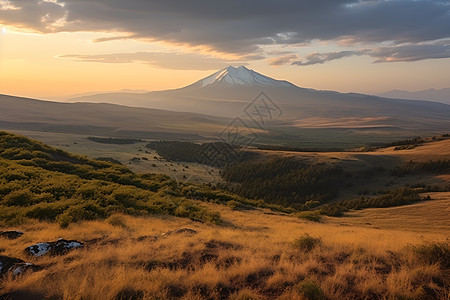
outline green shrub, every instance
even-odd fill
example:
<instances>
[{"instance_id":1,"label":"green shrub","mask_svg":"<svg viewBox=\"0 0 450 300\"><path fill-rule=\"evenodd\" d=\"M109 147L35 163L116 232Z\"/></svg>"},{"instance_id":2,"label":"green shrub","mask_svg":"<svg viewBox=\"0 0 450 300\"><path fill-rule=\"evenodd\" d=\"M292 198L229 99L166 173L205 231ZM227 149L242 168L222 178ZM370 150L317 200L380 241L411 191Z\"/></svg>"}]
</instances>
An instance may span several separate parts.
<instances>
[{"instance_id":1,"label":"green shrub","mask_svg":"<svg viewBox=\"0 0 450 300\"><path fill-rule=\"evenodd\" d=\"M77 222L83 220L92 220L100 218L105 217L105 210L96 205L89 203L84 203L78 205L72 206L65 210L62 214L57 217L57 220L61 227L67 227L71 223Z\"/></svg>"},{"instance_id":2,"label":"green shrub","mask_svg":"<svg viewBox=\"0 0 450 300\"><path fill-rule=\"evenodd\" d=\"M320 211L304 211L297 214L298 217L304 219L311 221L318 222L320 222L322 217L320 213Z\"/></svg>"},{"instance_id":3,"label":"green shrub","mask_svg":"<svg viewBox=\"0 0 450 300\"><path fill-rule=\"evenodd\" d=\"M113 226L118 227L127 228L127 226L125 223L123 216L119 214L113 214L115 215L111 215L107 220L107 222Z\"/></svg>"},{"instance_id":4,"label":"green shrub","mask_svg":"<svg viewBox=\"0 0 450 300\"><path fill-rule=\"evenodd\" d=\"M64 203L40 203L29 208L25 215L28 217L37 219L41 220L54 221L58 215L62 213L69 205Z\"/></svg>"},{"instance_id":5,"label":"green shrub","mask_svg":"<svg viewBox=\"0 0 450 300\"><path fill-rule=\"evenodd\" d=\"M326 299L324 294L320 287L315 281L308 279L304 279L303 281L294 286L294 290L305 298L309 300L322 300Z\"/></svg>"},{"instance_id":6,"label":"green shrub","mask_svg":"<svg viewBox=\"0 0 450 300\"><path fill-rule=\"evenodd\" d=\"M8 205L15 206L27 206L33 203L34 195L28 190L15 190L17 191L13 191L9 194L4 197L3 202Z\"/></svg>"},{"instance_id":7,"label":"green shrub","mask_svg":"<svg viewBox=\"0 0 450 300\"><path fill-rule=\"evenodd\" d=\"M319 238L315 238L310 236L310 235L306 233L294 241L294 247L300 250L307 252L311 251L313 249L321 243L321 239Z\"/></svg>"}]
</instances>

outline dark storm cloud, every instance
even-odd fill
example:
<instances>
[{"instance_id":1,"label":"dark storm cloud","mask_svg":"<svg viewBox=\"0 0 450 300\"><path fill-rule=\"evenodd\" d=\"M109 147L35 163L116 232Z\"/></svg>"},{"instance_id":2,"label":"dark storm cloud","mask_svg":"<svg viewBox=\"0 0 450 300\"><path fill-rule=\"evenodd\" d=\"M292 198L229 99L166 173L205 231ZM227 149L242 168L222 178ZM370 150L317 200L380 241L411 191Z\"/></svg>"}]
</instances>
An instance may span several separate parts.
<instances>
[{"instance_id":1,"label":"dark storm cloud","mask_svg":"<svg viewBox=\"0 0 450 300\"><path fill-rule=\"evenodd\" d=\"M344 39L353 43L377 43L390 41L395 44L408 43L417 43L450 37L450 1L408 0L370 0L360 1L338 0L245 0L214 1L210 0L126 0L66 0L60 5L54 1L26 0L11 1L17 9L0 11L0 23L25 26L41 32L64 31L115 31L124 32L116 38L138 38L197 46L203 46L218 51L240 55L262 55L260 45L293 45L318 40L326 41L331 40L336 41ZM56 21L64 17L66 23L62 26L50 26Z\"/></svg>"}]
</instances>

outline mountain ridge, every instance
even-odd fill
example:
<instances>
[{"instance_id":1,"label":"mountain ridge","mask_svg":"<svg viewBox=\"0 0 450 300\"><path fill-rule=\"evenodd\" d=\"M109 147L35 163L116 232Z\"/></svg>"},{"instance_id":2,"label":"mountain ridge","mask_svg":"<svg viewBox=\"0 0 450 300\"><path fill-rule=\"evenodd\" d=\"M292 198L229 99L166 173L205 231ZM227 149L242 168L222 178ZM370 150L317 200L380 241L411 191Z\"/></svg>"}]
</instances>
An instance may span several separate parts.
<instances>
[{"instance_id":1,"label":"mountain ridge","mask_svg":"<svg viewBox=\"0 0 450 300\"><path fill-rule=\"evenodd\" d=\"M392 90L382 93L376 95L389 98L394 98L414 100L427 100L435 102L438 102L450 105L450 88L444 88L442 89L429 89L417 91L409 91L397 89Z\"/></svg>"}]
</instances>

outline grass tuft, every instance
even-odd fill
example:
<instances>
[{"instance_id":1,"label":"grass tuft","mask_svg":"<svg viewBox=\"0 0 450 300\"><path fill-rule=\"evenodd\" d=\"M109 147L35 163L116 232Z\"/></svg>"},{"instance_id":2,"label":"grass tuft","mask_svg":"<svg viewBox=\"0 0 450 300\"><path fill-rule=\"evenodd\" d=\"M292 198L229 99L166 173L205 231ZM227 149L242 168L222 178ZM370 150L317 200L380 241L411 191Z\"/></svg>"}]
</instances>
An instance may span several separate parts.
<instances>
[{"instance_id":1,"label":"grass tuft","mask_svg":"<svg viewBox=\"0 0 450 300\"><path fill-rule=\"evenodd\" d=\"M418 245L410 246L409 247L415 255L419 260L429 264L436 264L436 263L440 264L443 269L450 269L450 247L449 243L445 242L435 243Z\"/></svg>"},{"instance_id":2,"label":"grass tuft","mask_svg":"<svg viewBox=\"0 0 450 300\"><path fill-rule=\"evenodd\" d=\"M307 232L300 237L294 241L294 247L300 250L307 252L311 251L313 249L321 243L321 239L310 236Z\"/></svg>"}]
</instances>

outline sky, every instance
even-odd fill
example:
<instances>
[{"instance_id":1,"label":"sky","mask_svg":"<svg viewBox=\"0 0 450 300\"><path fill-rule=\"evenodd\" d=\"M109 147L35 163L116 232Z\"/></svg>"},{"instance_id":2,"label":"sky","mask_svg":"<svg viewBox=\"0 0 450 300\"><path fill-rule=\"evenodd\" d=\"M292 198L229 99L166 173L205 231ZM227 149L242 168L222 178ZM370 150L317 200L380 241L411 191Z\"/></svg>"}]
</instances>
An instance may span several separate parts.
<instances>
[{"instance_id":1,"label":"sky","mask_svg":"<svg viewBox=\"0 0 450 300\"><path fill-rule=\"evenodd\" d=\"M287 80L301 87L346 92L379 93L394 89L414 91L432 88L450 88L450 1L412 0L226 0L126 0L0 0L0 93L46 99L58 99L72 95L98 91L139 90L160 90L183 87L229 65L243 65L270 77Z\"/></svg>"}]
</instances>

